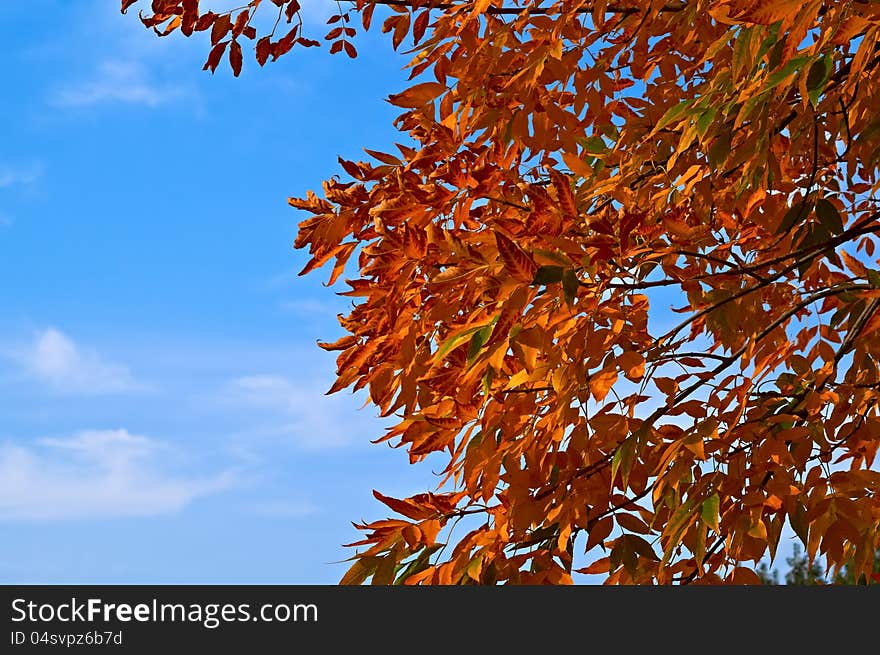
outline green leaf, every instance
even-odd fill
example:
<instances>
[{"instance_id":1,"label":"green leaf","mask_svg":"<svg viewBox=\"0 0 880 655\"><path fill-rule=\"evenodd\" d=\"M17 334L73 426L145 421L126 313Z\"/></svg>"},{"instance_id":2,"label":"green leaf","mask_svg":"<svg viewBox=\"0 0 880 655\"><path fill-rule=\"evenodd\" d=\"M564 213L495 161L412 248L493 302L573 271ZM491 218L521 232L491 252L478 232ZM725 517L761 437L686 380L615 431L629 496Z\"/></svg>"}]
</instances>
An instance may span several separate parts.
<instances>
[{"instance_id":1,"label":"green leaf","mask_svg":"<svg viewBox=\"0 0 880 655\"><path fill-rule=\"evenodd\" d=\"M603 139L599 136L593 135L583 140L582 144L585 152L594 155L602 155L607 152L608 148Z\"/></svg>"},{"instance_id":2,"label":"green leaf","mask_svg":"<svg viewBox=\"0 0 880 655\"><path fill-rule=\"evenodd\" d=\"M627 486L629 476L632 466L635 449L638 439L635 434L628 437L622 442L618 446L613 455L611 467L611 481L613 486L618 470L622 471L623 477L623 488Z\"/></svg>"},{"instance_id":3,"label":"green leaf","mask_svg":"<svg viewBox=\"0 0 880 655\"><path fill-rule=\"evenodd\" d=\"M563 274L562 283L565 301L570 305L572 305L577 296L580 284L574 269L566 269Z\"/></svg>"},{"instance_id":4,"label":"green leaf","mask_svg":"<svg viewBox=\"0 0 880 655\"><path fill-rule=\"evenodd\" d=\"M751 41L756 30L753 26L748 28L741 28L735 39L732 65L734 78L738 78L748 70L753 70L754 62L749 56Z\"/></svg>"},{"instance_id":5,"label":"green leaf","mask_svg":"<svg viewBox=\"0 0 880 655\"><path fill-rule=\"evenodd\" d=\"M869 282L873 288L880 288L880 272L872 269L868 269L867 274Z\"/></svg>"},{"instance_id":6,"label":"green leaf","mask_svg":"<svg viewBox=\"0 0 880 655\"><path fill-rule=\"evenodd\" d=\"M792 206L785 214L775 234L783 234L790 231L798 220L804 218L808 214L810 207L803 204L810 201L804 200Z\"/></svg>"},{"instance_id":7,"label":"green leaf","mask_svg":"<svg viewBox=\"0 0 880 655\"><path fill-rule=\"evenodd\" d=\"M650 544L643 538L636 535L628 534L624 534L616 540L615 544L609 556L609 563L612 570L617 568L622 564L629 574L634 577L637 572L638 556L641 555L646 558L655 561L658 559L656 554Z\"/></svg>"},{"instance_id":8,"label":"green leaf","mask_svg":"<svg viewBox=\"0 0 880 655\"><path fill-rule=\"evenodd\" d=\"M475 333L488 327L494 326L498 319L496 316L492 321L485 325L481 325L472 327L451 337L444 342L437 352L435 356L438 360L443 358L449 352L462 344L467 339L471 337Z\"/></svg>"},{"instance_id":9,"label":"green leaf","mask_svg":"<svg viewBox=\"0 0 880 655\"><path fill-rule=\"evenodd\" d=\"M828 241L832 238L832 234L823 222L810 222L805 236L798 247L812 247L821 245Z\"/></svg>"},{"instance_id":10,"label":"green leaf","mask_svg":"<svg viewBox=\"0 0 880 655\"><path fill-rule=\"evenodd\" d=\"M495 375L495 371L493 367L487 365L486 371L482 378L482 388L485 395L488 396L491 390L491 385Z\"/></svg>"},{"instance_id":11,"label":"green leaf","mask_svg":"<svg viewBox=\"0 0 880 655\"><path fill-rule=\"evenodd\" d=\"M833 235L839 235L843 233L844 229L843 222L840 214L836 207L827 198L821 198L816 202L815 211L818 218L822 225Z\"/></svg>"},{"instance_id":12,"label":"green leaf","mask_svg":"<svg viewBox=\"0 0 880 655\"><path fill-rule=\"evenodd\" d=\"M790 60L780 69L769 75L763 89L765 91L773 88L784 81L798 70L810 58L806 56L801 56Z\"/></svg>"},{"instance_id":13,"label":"green leaf","mask_svg":"<svg viewBox=\"0 0 880 655\"><path fill-rule=\"evenodd\" d=\"M717 532L719 532L719 521L720 499L718 494L714 493L703 501L701 509L702 518L704 523L711 527Z\"/></svg>"},{"instance_id":14,"label":"green leaf","mask_svg":"<svg viewBox=\"0 0 880 655\"><path fill-rule=\"evenodd\" d=\"M637 571L638 555L634 549L631 540L627 538L630 535L624 535L617 540L609 556L611 569L614 570L622 564L630 576L635 576Z\"/></svg>"},{"instance_id":15,"label":"green leaf","mask_svg":"<svg viewBox=\"0 0 880 655\"><path fill-rule=\"evenodd\" d=\"M374 573L379 562L379 558L371 556L365 556L355 561L339 583L341 585L360 585L369 577Z\"/></svg>"},{"instance_id":16,"label":"green leaf","mask_svg":"<svg viewBox=\"0 0 880 655\"><path fill-rule=\"evenodd\" d=\"M713 168L718 169L725 163L729 156L731 145L731 135L729 131L725 130L719 134L710 148L708 153L709 163Z\"/></svg>"},{"instance_id":17,"label":"green leaf","mask_svg":"<svg viewBox=\"0 0 880 655\"><path fill-rule=\"evenodd\" d=\"M776 68L780 64L786 41L784 40L781 41L777 40L770 51L768 58L768 66L771 70Z\"/></svg>"},{"instance_id":18,"label":"green leaf","mask_svg":"<svg viewBox=\"0 0 880 655\"><path fill-rule=\"evenodd\" d=\"M559 266L542 266L537 269L532 285L546 285L561 282L563 278L564 269Z\"/></svg>"},{"instance_id":19,"label":"green leaf","mask_svg":"<svg viewBox=\"0 0 880 655\"><path fill-rule=\"evenodd\" d=\"M813 63L808 72L806 83L810 102L814 109L817 107L819 98L824 90L830 76L832 68L832 58L826 54Z\"/></svg>"},{"instance_id":20,"label":"green leaf","mask_svg":"<svg viewBox=\"0 0 880 655\"><path fill-rule=\"evenodd\" d=\"M389 552L386 556L379 557L371 582L372 585L389 585L393 583L397 572L398 562L393 552Z\"/></svg>"},{"instance_id":21,"label":"green leaf","mask_svg":"<svg viewBox=\"0 0 880 655\"><path fill-rule=\"evenodd\" d=\"M489 325L482 328L473 334L470 341L467 356L468 364L472 363L479 353L481 349L488 339L492 330L492 326Z\"/></svg>"},{"instance_id":22,"label":"green leaf","mask_svg":"<svg viewBox=\"0 0 880 655\"><path fill-rule=\"evenodd\" d=\"M806 234L797 244L797 248L811 248L826 244L832 239L832 234L823 222L811 222L806 225ZM801 261L798 265L799 278L802 278L814 263L814 259L807 258ZM826 247L826 253L833 249Z\"/></svg>"},{"instance_id":23,"label":"green leaf","mask_svg":"<svg viewBox=\"0 0 880 655\"><path fill-rule=\"evenodd\" d=\"M701 113L697 119L696 123L698 135L702 138L706 133L716 117L717 109L713 108L709 108Z\"/></svg>"},{"instance_id":24,"label":"green leaf","mask_svg":"<svg viewBox=\"0 0 880 655\"><path fill-rule=\"evenodd\" d=\"M402 585L408 577L426 569L430 564L430 556L439 549L442 548L443 544L434 544L424 548L417 557L411 560L402 571L399 572L393 585Z\"/></svg>"},{"instance_id":25,"label":"green leaf","mask_svg":"<svg viewBox=\"0 0 880 655\"><path fill-rule=\"evenodd\" d=\"M664 553L661 563L661 567L665 567L671 559L686 530L696 518L693 512L695 502L695 498L690 498L674 511L668 522L663 534L668 534L670 538L667 548Z\"/></svg>"},{"instance_id":26,"label":"green leaf","mask_svg":"<svg viewBox=\"0 0 880 655\"><path fill-rule=\"evenodd\" d=\"M632 549L639 554L648 559L656 561L659 559L651 544L645 539L637 535L628 534L626 537L632 544Z\"/></svg>"},{"instance_id":27,"label":"green leaf","mask_svg":"<svg viewBox=\"0 0 880 655\"><path fill-rule=\"evenodd\" d=\"M754 58L755 61L761 61L770 49L778 44L778 33L779 23L769 26L769 33L766 38L762 42Z\"/></svg>"},{"instance_id":28,"label":"green leaf","mask_svg":"<svg viewBox=\"0 0 880 655\"><path fill-rule=\"evenodd\" d=\"M675 121L679 120L684 117L688 109L690 109L693 100L685 100L669 109L661 118L653 129L652 135Z\"/></svg>"},{"instance_id":29,"label":"green leaf","mask_svg":"<svg viewBox=\"0 0 880 655\"><path fill-rule=\"evenodd\" d=\"M809 525L806 519L806 509L801 502L796 501L794 512L790 513L789 517L789 521L795 533L800 539L806 549L808 542L808 532Z\"/></svg>"}]
</instances>

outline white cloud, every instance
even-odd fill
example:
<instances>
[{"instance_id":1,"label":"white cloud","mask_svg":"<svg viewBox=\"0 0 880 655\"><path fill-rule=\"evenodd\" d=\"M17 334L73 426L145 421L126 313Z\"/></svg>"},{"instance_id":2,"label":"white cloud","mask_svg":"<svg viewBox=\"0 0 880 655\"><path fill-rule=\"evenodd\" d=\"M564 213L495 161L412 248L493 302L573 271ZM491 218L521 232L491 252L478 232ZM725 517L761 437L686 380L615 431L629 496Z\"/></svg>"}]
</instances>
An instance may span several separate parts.
<instances>
[{"instance_id":1,"label":"white cloud","mask_svg":"<svg viewBox=\"0 0 880 655\"><path fill-rule=\"evenodd\" d=\"M154 440L119 430L82 431L67 438L44 438L27 447L11 443L0 444L0 520L59 520L162 515L179 511L197 497L228 488L234 481L232 474L228 472L205 478L178 476L161 471L157 466L158 459L166 466L173 451Z\"/></svg>"},{"instance_id":2,"label":"white cloud","mask_svg":"<svg viewBox=\"0 0 880 655\"><path fill-rule=\"evenodd\" d=\"M36 181L42 174L42 166L35 164L24 166L16 166L4 165L0 166L0 189L30 184Z\"/></svg>"},{"instance_id":3,"label":"white cloud","mask_svg":"<svg viewBox=\"0 0 880 655\"><path fill-rule=\"evenodd\" d=\"M160 86L149 80L142 67L131 61L113 61L100 63L96 75L91 79L61 88L53 95L52 104L62 107L85 107L105 103L122 103L142 105L153 108L181 96L181 89L171 86Z\"/></svg>"},{"instance_id":4,"label":"white cloud","mask_svg":"<svg viewBox=\"0 0 880 655\"><path fill-rule=\"evenodd\" d=\"M343 392L329 396L325 394L330 385L316 378L306 378L306 382L293 382L278 375L252 375L238 378L231 383L230 388L233 401L261 410L261 416L265 419L268 412L274 423L269 433L290 440L296 445L307 450L316 450L346 446L358 441L376 437L381 424L373 419L372 426L363 414L358 415L353 405L351 396Z\"/></svg>"},{"instance_id":5,"label":"white cloud","mask_svg":"<svg viewBox=\"0 0 880 655\"><path fill-rule=\"evenodd\" d=\"M29 375L49 385L52 390L61 393L89 395L115 394L142 391L148 388L134 379L126 366L106 361L93 351L80 349L74 341L55 328L48 328L38 333L30 346L18 352L17 357Z\"/></svg>"}]
</instances>

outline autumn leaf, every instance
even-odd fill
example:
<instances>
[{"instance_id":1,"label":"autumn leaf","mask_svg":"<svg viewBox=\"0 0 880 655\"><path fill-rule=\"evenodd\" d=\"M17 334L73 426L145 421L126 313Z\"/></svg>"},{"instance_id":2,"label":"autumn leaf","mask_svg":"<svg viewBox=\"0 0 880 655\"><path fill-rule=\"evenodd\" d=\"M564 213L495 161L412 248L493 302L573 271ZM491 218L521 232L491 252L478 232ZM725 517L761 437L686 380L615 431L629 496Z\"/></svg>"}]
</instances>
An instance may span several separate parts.
<instances>
[{"instance_id":1,"label":"autumn leaf","mask_svg":"<svg viewBox=\"0 0 880 655\"><path fill-rule=\"evenodd\" d=\"M617 357L617 363L628 379L634 380L638 380L644 375L645 367L645 359L643 355L633 351L626 351Z\"/></svg>"},{"instance_id":2,"label":"autumn leaf","mask_svg":"<svg viewBox=\"0 0 880 655\"><path fill-rule=\"evenodd\" d=\"M236 77L240 74L242 67L242 50L238 41L233 40L230 47L230 54L229 52L230 63L233 73Z\"/></svg>"},{"instance_id":3,"label":"autumn leaf","mask_svg":"<svg viewBox=\"0 0 880 655\"><path fill-rule=\"evenodd\" d=\"M416 108L420 107L442 95L447 90L444 85L434 82L425 82L413 86L401 93L397 94L393 94L389 96L389 102L397 106L407 108Z\"/></svg>"},{"instance_id":4,"label":"autumn leaf","mask_svg":"<svg viewBox=\"0 0 880 655\"><path fill-rule=\"evenodd\" d=\"M537 266L531 256L511 240L496 230L494 234L499 254L504 265L513 277L523 282L533 283L537 270Z\"/></svg>"}]
</instances>

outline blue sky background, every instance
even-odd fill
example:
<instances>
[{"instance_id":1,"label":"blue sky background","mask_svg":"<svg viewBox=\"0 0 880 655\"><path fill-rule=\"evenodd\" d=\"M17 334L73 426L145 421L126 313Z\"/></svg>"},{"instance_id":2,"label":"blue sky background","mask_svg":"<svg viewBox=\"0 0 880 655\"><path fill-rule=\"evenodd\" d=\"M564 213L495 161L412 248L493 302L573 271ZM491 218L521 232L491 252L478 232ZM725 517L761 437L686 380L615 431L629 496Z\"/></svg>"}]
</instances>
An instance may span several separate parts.
<instances>
[{"instance_id":1,"label":"blue sky background","mask_svg":"<svg viewBox=\"0 0 880 655\"><path fill-rule=\"evenodd\" d=\"M297 223L306 217L285 204L340 170L336 157L363 158L362 146L388 150L396 135L390 123L398 111L383 99L405 87L407 56L396 54L378 30L359 39L360 58L329 57L325 49L299 50L260 71L252 60L239 80L225 66L213 76L200 70L209 49L205 40L159 39L143 29L133 15L120 16L118 0L32 0L26 3L0 3L2 100L0 116L0 419L0 582L9 583L335 583L347 567L332 563L351 554L340 545L358 538L349 521L386 515L370 490L407 495L435 483L429 467L410 467L404 452L369 443L383 432L374 412L348 393L323 396L334 376L334 355L317 349L314 341L342 335L335 316L347 303L322 286L323 272L298 278L306 255L292 249ZM321 0L312 0L306 11L306 35L319 39L324 34Z\"/></svg>"}]
</instances>

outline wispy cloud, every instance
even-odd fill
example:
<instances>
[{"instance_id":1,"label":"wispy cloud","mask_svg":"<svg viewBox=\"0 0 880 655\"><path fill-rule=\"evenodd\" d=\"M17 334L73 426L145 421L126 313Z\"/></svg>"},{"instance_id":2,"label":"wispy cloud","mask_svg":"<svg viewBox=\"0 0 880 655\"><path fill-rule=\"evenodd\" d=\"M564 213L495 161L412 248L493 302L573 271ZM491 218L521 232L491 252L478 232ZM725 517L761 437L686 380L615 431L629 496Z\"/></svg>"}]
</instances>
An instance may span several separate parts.
<instances>
[{"instance_id":1,"label":"wispy cloud","mask_svg":"<svg viewBox=\"0 0 880 655\"><path fill-rule=\"evenodd\" d=\"M37 333L30 345L15 352L14 355L28 375L46 384L55 392L69 394L94 395L117 394L144 391L149 387L135 379L126 366L105 360L94 351L81 349L69 336L54 328L48 328Z\"/></svg>"},{"instance_id":2,"label":"wispy cloud","mask_svg":"<svg viewBox=\"0 0 880 655\"><path fill-rule=\"evenodd\" d=\"M52 97L52 104L61 107L87 107L105 103L120 103L141 105L154 108L180 97L183 92L177 87L157 84L150 80L142 67L135 62L127 61L105 61L99 65L96 73L93 77L74 84L67 85L57 90Z\"/></svg>"},{"instance_id":3,"label":"wispy cloud","mask_svg":"<svg viewBox=\"0 0 880 655\"><path fill-rule=\"evenodd\" d=\"M265 374L240 377L231 382L229 388L232 401L259 410L262 421L271 420L273 436L282 438L303 449L316 450L347 446L357 441L375 437L379 422L368 422L371 418L364 415L358 416L352 405L352 397L343 393L328 396L324 394L330 385L316 378L308 379L304 382L294 382L282 376ZM265 429L258 430L265 433Z\"/></svg>"},{"instance_id":4,"label":"wispy cloud","mask_svg":"<svg viewBox=\"0 0 880 655\"><path fill-rule=\"evenodd\" d=\"M228 471L209 477L175 475L159 468L166 465L173 450L149 438L132 434L125 429L84 431L65 438L44 438L27 447L11 443L0 444L0 520L60 520L161 515L179 511L197 497L226 489L234 483L234 475Z\"/></svg>"},{"instance_id":5,"label":"wispy cloud","mask_svg":"<svg viewBox=\"0 0 880 655\"><path fill-rule=\"evenodd\" d=\"M37 180L42 174L42 166L38 164L30 164L21 166L0 165L0 189L31 184Z\"/></svg>"}]
</instances>

